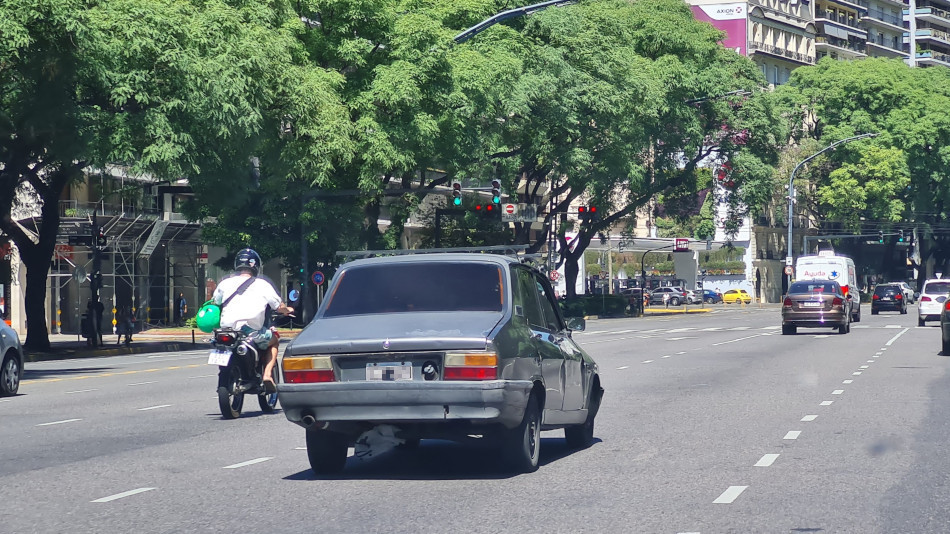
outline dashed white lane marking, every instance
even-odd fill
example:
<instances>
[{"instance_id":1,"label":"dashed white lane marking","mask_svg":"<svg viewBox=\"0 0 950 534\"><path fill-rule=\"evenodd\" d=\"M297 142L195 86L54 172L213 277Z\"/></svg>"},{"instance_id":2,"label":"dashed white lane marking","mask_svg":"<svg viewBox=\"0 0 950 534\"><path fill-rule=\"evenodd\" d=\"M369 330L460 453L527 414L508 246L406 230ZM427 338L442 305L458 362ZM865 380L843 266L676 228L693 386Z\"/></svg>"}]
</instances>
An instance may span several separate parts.
<instances>
[{"instance_id":1,"label":"dashed white lane marking","mask_svg":"<svg viewBox=\"0 0 950 534\"><path fill-rule=\"evenodd\" d=\"M696 339L696 337L692 337L686 336L684 337L680 337L668 338L667 341L675 341L689 339Z\"/></svg>"},{"instance_id":2,"label":"dashed white lane marking","mask_svg":"<svg viewBox=\"0 0 950 534\"><path fill-rule=\"evenodd\" d=\"M193 379L206 378L219 376L216 374L209 374L207 375L201 375L188 377L189 379Z\"/></svg>"},{"instance_id":3,"label":"dashed white lane marking","mask_svg":"<svg viewBox=\"0 0 950 534\"><path fill-rule=\"evenodd\" d=\"M690 327L686 327L684 328L678 328L669 330L668 333L676 333L690 331L695 330L695 328Z\"/></svg>"},{"instance_id":4,"label":"dashed white lane marking","mask_svg":"<svg viewBox=\"0 0 950 534\"><path fill-rule=\"evenodd\" d=\"M68 391L64 393L66 394L72 394L97 391L99 390L95 388L93 389L86 389L82 390Z\"/></svg>"},{"instance_id":5,"label":"dashed white lane marking","mask_svg":"<svg viewBox=\"0 0 950 534\"><path fill-rule=\"evenodd\" d=\"M841 383L845 384L849 384L853 383L853 380L852 380L848 379L850 380L845 380Z\"/></svg>"},{"instance_id":6,"label":"dashed white lane marking","mask_svg":"<svg viewBox=\"0 0 950 534\"><path fill-rule=\"evenodd\" d=\"M832 395L839 395L843 394L844 390L840 390L834 390L832 393Z\"/></svg>"},{"instance_id":7,"label":"dashed white lane marking","mask_svg":"<svg viewBox=\"0 0 950 534\"><path fill-rule=\"evenodd\" d=\"M157 383L157 381L149 381L145 382L133 383L128 384L128 386L135 386L151 384Z\"/></svg>"},{"instance_id":8,"label":"dashed white lane marking","mask_svg":"<svg viewBox=\"0 0 950 534\"><path fill-rule=\"evenodd\" d=\"M885 325L884 328L887 329L897 329L902 327L899 325Z\"/></svg>"},{"instance_id":9,"label":"dashed white lane marking","mask_svg":"<svg viewBox=\"0 0 950 534\"><path fill-rule=\"evenodd\" d=\"M14 399L9 399L9 398L7 399L0 399L0 403L6 402L10 402Z\"/></svg>"},{"instance_id":10,"label":"dashed white lane marking","mask_svg":"<svg viewBox=\"0 0 950 534\"><path fill-rule=\"evenodd\" d=\"M874 360L867 360L867 363L873 363L876 361Z\"/></svg>"},{"instance_id":11,"label":"dashed white lane marking","mask_svg":"<svg viewBox=\"0 0 950 534\"><path fill-rule=\"evenodd\" d=\"M307 450L307 447L295 447L294 451L295 450Z\"/></svg>"},{"instance_id":12,"label":"dashed white lane marking","mask_svg":"<svg viewBox=\"0 0 950 534\"><path fill-rule=\"evenodd\" d=\"M823 401L819 404L822 406L829 406L833 404L833 401L827 400L825 401Z\"/></svg>"},{"instance_id":13,"label":"dashed white lane marking","mask_svg":"<svg viewBox=\"0 0 950 534\"><path fill-rule=\"evenodd\" d=\"M822 339L830 337L830 336L826 334L822 334L820 335L813 335L814 339Z\"/></svg>"},{"instance_id":14,"label":"dashed white lane marking","mask_svg":"<svg viewBox=\"0 0 950 534\"><path fill-rule=\"evenodd\" d=\"M273 459L273 457L263 457L255 459L235 464L223 467L223 469L235 469L264 462Z\"/></svg>"},{"instance_id":15,"label":"dashed white lane marking","mask_svg":"<svg viewBox=\"0 0 950 534\"><path fill-rule=\"evenodd\" d=\"M793 440L798 439L801 433L801 431L788 431L786 435L782 438L785 440Z\"/></svg>"},{"instance_id":16,"label":"dashed white lane marking","mask_svg":"<svg viewBox=\"0 0 950 534\"><path fill-rule=\"evenodd\" d=\"M662 358L669 358L672 356L670 355L666 355L662 356Z\"/></svg>"},{"instance_id":17,"label":"dashed white lane marking","mask_svg":"<svg viewBox=\"0 0 950 534\"><path fill-rule=\"evenodd\" d=\"M763 336L765 334L758 334L750 336L749 336L732 340L716 343L712 344L713 346L717 346L736 342Z\"/></svg>"},{"instance_id":18,"label":"dashed white lane marking","mask_svg":"<svg viewBox=\"0 0 950 534\"><path fill-rule=\"evenodd\" d=\"M730 504L735 501L735 500L744 490L748 488L748 486L730 486L718 497L713 501L713 504Z\"/></svg>"},{"instance_id":19,"label":"dashed white lane marking","mask_svg":"<svg viewBox=\"0 0 950 534\"><path fill-rule=\"evenodd\" d=\"M863 373L861 371L857 371L852 373L853 376L859 376Z\"/></svg>"},{"instance_id":20,"label":"dashed white lane marking","mask_svg":"<svg viewBox=\"0 0 950 534\"><path fill-rule=\"evenodd\" d=\"M653 360L646 360L641 363L645 364L652 363L655 361Z\"/></svg>"},{"instance_id":21,"label":"dashed white lane marking","mask_svg":"<svg viewBox=\"0 0 950 534\"><path fill-rule=\"evenodd\" d=\"M675 353L678 355L682 355L687 353L684 351L683 351Z\"/></svg>"},{"instance_id":22,"label":"dashed white lane marking","mask_svg":"<svg viewBox=\"0 0 950 534\"><path fill-rule=\"evenodd\" d=\"M859 367L861 369L868 369L869 367L868 365L864 365Z\"/></svg>"},{"instance_id":23,"label":"dashed white lane marking","mask_svg":"<svg viewBox=\"0 0 950 534\"><path fill-rule=\"evenodd\" d=\"M751 328L750 326L740 326L738 327L734 327L727 329L731 331L736 331L747 330Z\"/></svg>"},{"instance_id":24,"label":"dashed white lane marking","mask_svg":"<svg viewBox=\"0 0 950 534\"><path fill-rule=\"evenodd\" d=\"M883 351L886 351L887 349L886 345L885 347L883 347L879 350ZM898 335L900 335L899 333Z\"/></svg>"},{"instance_id":25,"label":"dashed white lane marking","mask_svg":"<svg viewBox=\"0 0 950 534\"><path fill-rule=\"evenodd\" d=\"M710 332L715 331L719 331L724 329L721 327L710 327L708 328L704 328L700 330L703 331Z\"/></svg>"},{"instance_id":26,"label":"dashed white lane marking","mask_svg":"<svg viewBox=\"0 0 950 534\"><path fill-rule=\"evenodd\" d=\"M892 345L898 338L909 330L908 328L904 328L902 331L895 335L895 336L885 343L885 346L888 347ZM881 348L882 351L886 350L886 348Z\"/></svg>"},{"instance_id":27,"label":"dashed white lane marking","mask_svg":"<svg viewBox=\"0 0 950 534\"><path fill-rule=\"evenodd\" d=\"M882 352L879 352L875 353L875 356L879 356L883 353Z\"/></svg>"},{"instance_id":28,"label":"dashed white lane marking","mask_svg":"<svg viewBox=\"0 0 950 534\"><path fill-rule=\"evenodd\" d=\"M805 422L809 422L813 421L817 419L818 415L806 415L799 421Z\"/></svg>"},{"instance_id":29,"label":"dashed white lane marking","mask_svg":"<svg viewBox=\"0 0 950 534\"><path fill-rule=\"evenodd\" d=\"M140 488L128 491L105 497L101 498L91 501L93 503L103 503L112 501L126 497L142 493L156 489L157 488Z\"/></svg>"},{"instance_id":30,"label":"dashed white lane marking","mask_svg":"<svg viewBox=\"0 0 950 534\"><path fill-rule=\"evenodd\" d=\"M79 418L73 418L75 419L70 419L57 421L38 424L35 426L46 426L55 425L73 422L79 421L83 420Z\"/></svg>"},{"instance_id":31,"label":"dashed white lane marking","mask_svg":"<svg viewBox=\"0 0 950 534\"><path fill-rule=\"evenodd\" d=\"M622 370L627 369L630 367L628 366L620 366L622 367L618 367L617 370Z\"/></svg>"},{"instance_id":32,"label":"dashed white lane marking","mask_svg":"<svg viewBox=\"0 0 950 534\"><path fill-rule=\"evenodd\" d=\"M758 467L768 467L772 465L776 460L779 456L779 454L766 454L753 466Z\"/></svg>"},{"instance_id":33,"label":"dashed white lane marking","mask_svg":"<svg viewBox=\"0 0 950 534\"><path fill-rule=\"evenodd\" d=\"M145 411L163 408L173 406L169 404L164 404L166 405L159 405L142 408L139 408L138 411Z\"/></svg>"},{"instance_id":34,"label":"dashed white lane marking","mask_svg":"<svg viewBox=\"0 0 950 534\"><path fill-rule=\"evenodd\" d=\"M762 329L771 330L776 330L782 327L779 326L777 325L773 325L771 326L767 326Z\"/></svg>"}]
</instances>

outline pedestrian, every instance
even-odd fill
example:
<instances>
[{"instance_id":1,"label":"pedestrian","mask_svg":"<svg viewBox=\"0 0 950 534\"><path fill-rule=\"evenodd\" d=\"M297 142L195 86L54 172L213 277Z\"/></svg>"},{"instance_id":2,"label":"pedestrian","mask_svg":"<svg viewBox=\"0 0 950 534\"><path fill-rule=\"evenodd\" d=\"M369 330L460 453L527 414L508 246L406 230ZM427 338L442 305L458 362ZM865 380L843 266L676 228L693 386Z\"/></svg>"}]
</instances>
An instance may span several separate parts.
<instances>
[{"instance_id":1,"label":"pedestrian","mask_svg":"<svg viewBox=\"0 0 950 534\"><path fill-rule=\"evenodd\" d=\"M103 346L102 327L104 309L104 305L101 300L97 300L95 304L96 316L95 332L98 342L98 346Z\"/></svg>"},{"instance_id":2,"label":"pedestrian","mask_svg":"<svg viewBox=\"0 0 950 534\"><path fill-rule=\"evenodd\" d=\"M666 308L670 307L669 306L669 302L670 294L668 293L664 293L663 297L663 301Z\"/></svg>"},{"instance_id":3,"label":"pedestrian","mask_svg":"<svg viewBox=\"0 0 950 534\"><path fill-rule=\"evenodd\" d=\"M178 297L176 301L176 318L175 322L177 326L183 326L184 322L187 312L187 302L182 292L180 292Z\"/></svg>"}]
</instances>

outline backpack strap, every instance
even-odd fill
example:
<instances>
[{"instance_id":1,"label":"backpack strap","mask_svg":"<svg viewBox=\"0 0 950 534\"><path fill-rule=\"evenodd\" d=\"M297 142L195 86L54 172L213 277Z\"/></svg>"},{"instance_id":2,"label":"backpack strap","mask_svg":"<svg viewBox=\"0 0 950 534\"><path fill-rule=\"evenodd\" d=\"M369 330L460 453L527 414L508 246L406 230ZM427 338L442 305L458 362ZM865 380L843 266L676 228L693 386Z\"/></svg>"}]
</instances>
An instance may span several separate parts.
<instances>
[{"instance_id":1,"label":"backpack strap","mask_svg":"<svg viewBox=\"0 0 950 534\"><path fill-rule=\"evenodd\" d=\"M225 300L221 303L220 308L223 310L226 305L236 296L242 294L256 279L256 277L251 277L241 284L234 293L233 293Z\"/></svg>"}]
</instances>

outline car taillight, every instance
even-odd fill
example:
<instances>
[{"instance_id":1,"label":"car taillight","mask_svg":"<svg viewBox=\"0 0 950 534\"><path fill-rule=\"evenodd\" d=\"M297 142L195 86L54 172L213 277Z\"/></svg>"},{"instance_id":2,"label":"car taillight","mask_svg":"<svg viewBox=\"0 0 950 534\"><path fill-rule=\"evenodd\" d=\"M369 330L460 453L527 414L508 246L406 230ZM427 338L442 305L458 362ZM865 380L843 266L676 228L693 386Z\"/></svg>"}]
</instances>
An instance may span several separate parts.
<instances>
[{"instance_id":1,"label":"car taillight","mask_svg":"<svg viewBox=\"0 0 950 534\"><path fill-rule=\"evenodd\" d=\"M228 333L217 333L215 340L221 343L228 344L233 343L235 338L232 334Z\"/></svg>"},{"instance_id":2,"label":"car taillight","mask_svg":"<svg viewBox=\"0 0 950 534\"><path fill-rule=\"evenodd\" d=\"M922 296L920 299L921 302L930 302L931 300L931 298L926 296Z\"/></svg>"},{"instance_id":3,"label":"car taillight","mask_svg":"<svg viewBox=\"0 0 950 534\"><path fill-rule=\"evenodd\" d=\"M304 383L331 382L335 381L335 376L332 368L332 364L329 356L316 356L314 357L285 357L282 363L284 374L284 380L288 383Z\"/></svg>"},{"instance_id":4,"label":"car taillight","mask_svg":"<svg viewBox=\"0 0 950 534\"><path fill-rule=\"evenodd\" d=\"M793 304L792 300L788 297L786 297L783 302L783 306L786 307L791 307L794 305Z\"/></svg>"},{"instance_id":5,"label":"car taillight","mask_svg":"<svg viewBox=\"0 0 950 534\"><path fill-rule=\"evenodd\" d=\"M872 300L879 300L880 298L881 297L877 294L875 294L872 296Z\"/></svg>"},{"instance_id":6,"label":"car taillight","mask_svg":"<svg viewBox=\"0 0 950 534\"><path fill-rule=\"evenodd\" d=\"M496 353L477 353L473 354L461 353L446 353L444 360L443 380L492 380L497 379L497 368L498 358Z\"/></svg>"},{"instance_id":7,"label":"car taillight","mask_svg":"<svg viewBox=\"0 0 950 534\"><path fill-rule=\"evenodd\" d=\"M843 299L841 299L841 298L837 296L833 298L832 303L833 306L839 306L843 305Z\"/></svg>"},{"instance_id":8,"label":"car taillight","mask_svg":"<svg viewBox=\"0 0 950 534\"><path fill-rule=\"evenodd\" d=\"M896 296L895 294L895 299L900 300L904 299L902 294L897 294Z\"/></svg>"},{"instance_id":9,"label":"car taillight","mask_svg":"<svg viewBox=\"0 0 950 534\"><path fill-rule=\"evenodd\" d=\"M944 309L948 311L950 311L950 299L949 299L945 302L944 306Z\"/></svg>"}]
</instances>

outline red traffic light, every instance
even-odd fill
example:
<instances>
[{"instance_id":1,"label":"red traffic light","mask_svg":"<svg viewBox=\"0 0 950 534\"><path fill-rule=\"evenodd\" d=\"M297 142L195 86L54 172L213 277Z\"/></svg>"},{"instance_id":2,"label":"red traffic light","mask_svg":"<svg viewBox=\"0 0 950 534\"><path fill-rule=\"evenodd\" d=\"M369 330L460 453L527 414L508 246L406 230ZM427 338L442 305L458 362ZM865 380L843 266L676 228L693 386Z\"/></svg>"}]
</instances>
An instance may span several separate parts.
<instances>
[{"instance_id":1,"label":"red traffic light","mask_svg":"<svg viewBox=\"0 0 950 534\"><path fill-rule=\"evenodd\" d=\"M582 215L587 214L593 214L597 212L597 210L596 206L579 206L578 209L578 213Z\"/></svg>"}]
</instances>

